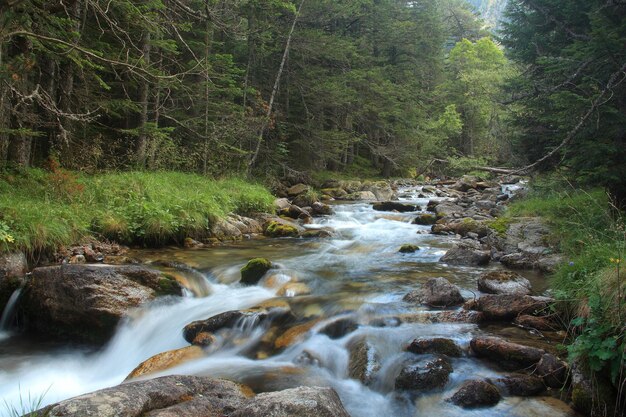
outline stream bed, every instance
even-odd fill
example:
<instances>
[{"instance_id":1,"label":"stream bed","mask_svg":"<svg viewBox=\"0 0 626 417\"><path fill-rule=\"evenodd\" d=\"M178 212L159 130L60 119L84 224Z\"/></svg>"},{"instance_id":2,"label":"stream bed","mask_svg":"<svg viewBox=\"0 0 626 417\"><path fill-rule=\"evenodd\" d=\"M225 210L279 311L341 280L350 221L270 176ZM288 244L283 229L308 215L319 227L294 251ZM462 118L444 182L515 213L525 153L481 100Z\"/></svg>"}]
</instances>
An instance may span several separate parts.
<instances>
[{"instance_id":1,"label":"stream bed","mask_svg":"<svg viewBox=\"0 0 626 417\"><path fill-rule=\"evenodd\" d=\"M430 226L411 225L416 213L375 212L369 203L334 204L334 215L317 218L307 228L327 228L334 232L331 238L310 240L294 238L247 240L213 248L193 249L168 248L157 250L136 250L130 255L146 262L164 261L186 264L198 272L186 275L192 292L184 298L161 300L137 311L119 326L113 339L100 350L61 345L7 332L0 333L0 416L5 406L43 397L41 406L121 383L137 365L154 355L190 345L183 339L182 329L192 321L204 319L226 311L245 309L275 297L280 283L296 280L309 286L311 294L284 298L298 318L317 317L318 321L295 343L280 352L261 352L258 347L267 329L250 322L239 327L237 334L230 333L220 338L207 350L206 355L150 377L175 374L221 377L248 384L255 392L279 390L304 385L334 387L347 410L354 417L398 416L576 416L566 404L551 396L528 398L505 396L495 407L467 410L446 401L466 379L497 378L507 374L489 363L466 355L450 359L454 370L444 388L419 394L394 390L394 381L410 353L404 349L415 338L442 337L452 339L465 350L475 335L494 335L555 351L558 342L508 324L434 323L428 320L388 324L386 320L397 316L427 314L429 309L402 301L405 295L433 277L444 277L460 288L466 300L478 296L477 278L487 270L502 268L497 264L487 267L460 267L443 264L439 260L457 239L453 236L429 235ZM348 376L350 342L363 337L375 348L379 365L366 385ZM242 287L239 283L240 269L250 258L266 257L279 266L257 286ZM358 323L357 329L335 339L317 331L327 323L347 317ZM547 284L539 274L523 274L532 282L535 295L543 294ZM420 247L416 253L402 254L397 250L406 242ZM428 200L408 196L405 201L425 207Z\"/></svg>"}]
</instances>

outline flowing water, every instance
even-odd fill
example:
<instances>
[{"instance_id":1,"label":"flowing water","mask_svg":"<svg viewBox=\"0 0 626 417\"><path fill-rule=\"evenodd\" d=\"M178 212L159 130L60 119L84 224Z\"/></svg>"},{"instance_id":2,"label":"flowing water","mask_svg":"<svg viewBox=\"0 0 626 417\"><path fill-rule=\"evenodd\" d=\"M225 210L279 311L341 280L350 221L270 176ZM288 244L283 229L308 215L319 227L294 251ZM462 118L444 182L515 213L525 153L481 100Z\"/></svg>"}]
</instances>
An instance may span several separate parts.
<instances>
[{"instance_id":1,"label":"flowing water","mask_svg":"<svg viewBox=\"0 0 626 417\"><path fill-rule=\"evenodd\" d=\"M159 374L187 374L227 378L247 383L256 391L278 390L302 385L331 386L336 389L350 414L356 417L403 416L568 416L573 414L563 403L550 397L527 399L508 397L492 408L470 411L461 409L445 401L465 379L500 376L504 374L486 363L467 357L451 360L454 370L445 389L415 396L393 391L394 380L409 355L403 349L416 337L448 337L466 348L474 335L485 333L498 334L551 348L549 341L511 326L480 327L474 324L433 323L418 318L420 314L429 314L426 308L418 308L402 302L402 297L431 277L442 276L461 287L463 295L470 298L476 295L476 279L486 269L447 266L437 261L454 242L454 238L429 235L427 227L410 224L415 215L374 212L368 203L334 205L335 214L306 227L333 229L336 237L316 240L286 239L252 240L215 248L195 250L167 249L155 251L138 251L132 255L147 261L162 261L183 263L194 268L193 273L184 274L194 294L178 300L165 299L137 311L121 324L113 339L100 351L47 344L17 335L0 340L0 416L2 412L2 397L8 404L17 404L21 398L42 396L45 404L121 383L139 363L158 353L187 346L182 336L182 328L191 321L207 318L224 311L248 308L275 297L279 283L294 279L311 287L311 294L287 299L297 317L322 317L299 342L276 354L262 355L254 352L267 329L252 322L243 323L236 332L224 333L208 350L206 356ZM364 335L380 357L380 369L368 386L348 377L349 342ZM263 281L266 285L243 287L238 284L239 270L249 258L261 256L271 260L280 267ZM339 317L349 317L361 324L357 330L335 340L316 331ZM399 315L409 315L417 319L381 327L380 322ZM421 249L413 254L398 254L398 248L405 243L417 244ZM530 275L536 293L544 292L546 286L541 277ZM423 207L427 199L407 198Z\"/></svg>"}]
</instances>

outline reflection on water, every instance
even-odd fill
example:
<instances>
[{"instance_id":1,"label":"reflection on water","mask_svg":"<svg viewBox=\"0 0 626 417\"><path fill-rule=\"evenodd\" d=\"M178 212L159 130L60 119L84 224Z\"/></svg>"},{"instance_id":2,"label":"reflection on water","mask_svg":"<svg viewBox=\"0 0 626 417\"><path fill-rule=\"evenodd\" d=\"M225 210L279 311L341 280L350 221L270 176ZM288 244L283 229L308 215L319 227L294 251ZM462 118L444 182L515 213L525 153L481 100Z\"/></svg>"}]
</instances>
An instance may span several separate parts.
<instances>
[{"instance_id":1,"label":"reflection on water","mask_svg":"<svg viewBox=\"0 0 626 417\"><path fill-rule=\"evenodd\" d=\"M393 391L393 381L408 354L403 349L415 337L448 337L466 349L471 338L478 333L499 333L500 328L479 327L473 324L391 323L394 316L415 313L417 309L402 302L402 296L432 277L442 276L460 286L466 298L476 295L476 280L485 268L450 267L437 261L454 242L453 238L426 234L428 227L410 224L415 214L382 213L373 211L368 203L334 205L335 215L317 220L310 228L333 228L335 238L314 240L292 239L271 239L246 241L209 249L182 250L178 248L137 251L130 255L154 263L187 284L198 297L187 297L174 304L156 304L138 311L126 322L121 324L113 340L99 352L70 349L18 349L18 343L29 343L19 338L0 340L0 396L13 403L27 393L36 394L49 389L44 401L48 403L120 383L142 361L157 353L186 346L181 330L189 322L230 310L248 308L273 297L282 284L294 280L307 284L312 294L288 299L293 312L301 319L317 316L322 318L293 345L264 359L255 359L254 350L262 341L266 328L248 326L238 335L228 334L208 351L207 356L168 370L161 374L189 374L228 378L249 384L256 392L288 388L300 385L334 386L352 416L494 416L571 415L571 411L558 401L547 398L528 399L506 398L493 408L471 411L463 410L446 402L461 382L468 378L500 376L499 372L485 364L467 357L451 360L454 370L444 391L412 396ZM380 369L368 386L348 378L349 343L363 336L380 358ZM280 266L258 286L243 288L237 283L241 267L252 257L265 257ZM357 331L335 339L316 332L337 314L342 314L359 324ZM407 243L418 245L421 249L413 254L398 254L399 247ZM540 292L545 288L540 276L530 277ZM187 264L195 270L183 270L174 263ZM424 208L428 199L414 199ZM375 322L385 317L387 327Z\"/></svg>"}]
</instances>

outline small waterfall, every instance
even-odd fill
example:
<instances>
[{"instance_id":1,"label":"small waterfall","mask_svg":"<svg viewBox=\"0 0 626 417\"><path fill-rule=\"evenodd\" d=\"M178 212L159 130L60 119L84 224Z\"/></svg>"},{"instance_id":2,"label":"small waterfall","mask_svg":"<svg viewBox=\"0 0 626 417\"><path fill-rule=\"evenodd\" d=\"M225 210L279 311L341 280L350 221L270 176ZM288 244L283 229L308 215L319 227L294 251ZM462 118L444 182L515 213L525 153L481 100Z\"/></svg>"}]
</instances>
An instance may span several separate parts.
<instances>
[{"instance_id":1,"label":"small waterfall","mask_svg":"<svg viewBox=\"0 0 626 417\"><path fill-rule=\"evenodd\" d=\"M11 326L18 300L23 289L19 288L14 291L8 301L0 318L0 334L10 331L10 326Z\"/></svg>"}]
</instances>

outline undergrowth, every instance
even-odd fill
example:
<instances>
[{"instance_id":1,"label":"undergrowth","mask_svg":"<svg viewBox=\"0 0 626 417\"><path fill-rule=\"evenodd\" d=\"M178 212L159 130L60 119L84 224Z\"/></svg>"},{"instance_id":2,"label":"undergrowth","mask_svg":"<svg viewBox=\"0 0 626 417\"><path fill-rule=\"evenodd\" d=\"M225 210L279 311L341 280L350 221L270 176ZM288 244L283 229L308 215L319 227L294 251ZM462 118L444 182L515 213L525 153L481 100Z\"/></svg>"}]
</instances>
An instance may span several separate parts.
<instances>
[{"instance_id":1,"label":"undergrowth","mask_svg":"<svg viewBox=\"0 0 626 417\"><path fill-rule=\"evenodd\" d=\"M74 243L87 235L114 240L121 243L153 245L181 241L186 237L202 238L207 235L212 224L230 213L246 214L257 211L272 211L273 197L264 187L235 178L216 180L197 175L171 172L133 172L92 175L81 175L54 167L46 170L33 169L0 174L0 251L21 250L31 254L53 250L59 246Z\"/></svg>"}]
</instances>

